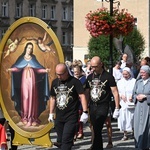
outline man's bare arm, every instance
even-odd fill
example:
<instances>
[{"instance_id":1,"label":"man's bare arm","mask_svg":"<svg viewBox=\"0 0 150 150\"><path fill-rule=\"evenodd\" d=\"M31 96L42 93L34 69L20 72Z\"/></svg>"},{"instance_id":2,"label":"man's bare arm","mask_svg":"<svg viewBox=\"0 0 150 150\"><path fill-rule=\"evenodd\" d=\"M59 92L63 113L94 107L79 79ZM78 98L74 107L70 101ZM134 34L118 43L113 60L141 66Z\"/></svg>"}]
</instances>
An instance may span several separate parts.
<instances>
[{"instance_id":1,"label":"man's bare arm","mask_svg":"<svg viewBox=\"0 0 150 150\"><path fill-rule=\"evenodd\" d=\"M79 94L79 97L82 105L83 111L87 111L88 109L87 101L85 95L86 94Z\"/></svg>"},{"instance_id":2,"label":"man's bare arm","mask_svg":"<svg viewBox=\"0 0 150 150\"><path fill-rule=\"evenodd\" d=\"M111 87L111 90L114 97L115 103L116 108L119 108L119 104L120 100L119 99L119 95L117 86L113 87Z\"/></svg>"},{"instance_id":3,"label":"man's bare arm","mask_svg":"<svg viewBox=\"0 0 150 150\"><path fill-rule=\"evenodd\" d=\"M55 110L55 105L56 101L55 97L52 96L50 99L50 114L53 114Z\"/></svg>"}]
</instances>

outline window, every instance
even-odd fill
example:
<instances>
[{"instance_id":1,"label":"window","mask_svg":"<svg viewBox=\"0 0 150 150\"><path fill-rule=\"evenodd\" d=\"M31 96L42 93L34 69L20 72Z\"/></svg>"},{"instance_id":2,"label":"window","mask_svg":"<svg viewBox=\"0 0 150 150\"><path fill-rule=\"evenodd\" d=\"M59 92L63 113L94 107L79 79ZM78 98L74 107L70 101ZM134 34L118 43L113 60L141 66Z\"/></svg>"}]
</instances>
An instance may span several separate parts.
<instances>
[{"instance_id":1,"label":"window","mask_svg":"<svg viewBox=\"0 0 150 150\"><path fill-rule=\"evenodd\" d=\"M73 21L73 13L74 15L73 11L73 7L71 7L71 21Z\"/></svg>"},{"instance_id":2,"label":"window","mask_svg":"<svg viewBox=\"0 0 150 150\"><path fill-rule=\"evenodd\" d=\"M64 6L63 9L63 20L67 20L68 18L68 12L67 7Z\"/></svg>"},{"instance_id":3,"label":"window","mask_svg":"<svg viewBox=\"0 0 150 150\"><path fill-rule=\"evenodd\" d=\"M67 37L67 32L63 32L62 35L62 43L63 45L67 45L68 44L67 39L68 35Z\"/></svg>"},{"instance_id":4,"label":"window","mask_svg":"<svg viewBox=\"0 0 150 150\"><path fill-rule=\"evenodd\" d=\"M8 2L3 2L2 5L2 17L8 17Z\"/></svg>"},{"instance_id":5,"label":"window","mask_svg":"<svg viewBox=\"0 0 150 150\"><path fill-rule=\"evenodd\" d=\"M19 18L22 16L22 3L16 3L16 17Z\"/></svg>"},{"instance_id":6,"label":"window","mask_svg":"<svg viewBox=\"0 0 150 150\"><path fill-rule=\"evenodd\" d=\"M47 5L43 5L42 8L42 19L47 19L47 13L48 15L47 9Z\"/></svg>"},{"instance_id":7,"label":"window","mask_svg":"<svg viewBox=\"0 0 150 150\"><path fill-rule=\"evenodd\" d=\"M35 4L30 4L29 9L29 15L34 17L35 15Z\"/></svg>"},{"instance_id":8,"label":"window","mask_svg":"<svg viewBox=\"0 0 150 150\"><path fill-rule=\"evenodd\" d=\"M51 6L50 18L53 19L55 19L56 9L56 7L55 6Z\"/></svg>"}]
</instances>

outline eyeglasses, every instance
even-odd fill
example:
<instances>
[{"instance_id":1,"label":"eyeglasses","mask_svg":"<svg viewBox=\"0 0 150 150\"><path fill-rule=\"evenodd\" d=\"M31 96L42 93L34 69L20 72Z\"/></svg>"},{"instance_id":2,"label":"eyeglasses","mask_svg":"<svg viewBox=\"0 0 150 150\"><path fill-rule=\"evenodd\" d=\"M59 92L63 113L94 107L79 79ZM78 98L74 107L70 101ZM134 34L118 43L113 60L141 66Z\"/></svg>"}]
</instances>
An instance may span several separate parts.
<instances>
[{"instance_id":1,"label":"eyeglasses","mask_svg":"<svg viewBox=\"0 0 150 150\"><path fill-rule=\"evenodd\" d=\"M98 68L98 66L91 66L91 68Z\"/></svg>"}]
</instances>

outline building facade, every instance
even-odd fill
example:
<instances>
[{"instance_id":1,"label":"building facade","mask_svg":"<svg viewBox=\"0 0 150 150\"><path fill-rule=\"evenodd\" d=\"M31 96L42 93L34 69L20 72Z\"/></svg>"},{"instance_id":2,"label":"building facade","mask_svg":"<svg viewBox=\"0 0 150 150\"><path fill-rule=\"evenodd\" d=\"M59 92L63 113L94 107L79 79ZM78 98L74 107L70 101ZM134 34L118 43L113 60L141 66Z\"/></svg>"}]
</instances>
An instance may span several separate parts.
<instances>
[{"instance_id":1,"label":"building facade","mask_svg":"<svg viewBox=\"0 0 150 150\"><path fill-rule=\"evenodd\" d=\"M84 60L88 53L88 49L87 45L90 38L91 37L89 33L86 29L85 24L85 18L86 14L99 8L104 7L108 8L108 10L110 6L110 2L107 2L110 0L103 0L103 3L102 0L86 0L80 1L82 0L74 0L74 40L73 55L73 59L75 59L77 58L83 61L84 63ZM149 50L150 48L150 2L149 0L114 0L114 7L117 7L117 2L119 1L120 3L119 9L127 9L129 13L131 13L136 19L136 23L137 27L141 33L144 37L145 41L145 50L143 54L143 56L149 56L150 52Z\"/></svg>"},{"instance_id":2,"label":"building facade","mask_svg":"<svg viewBox=\"0 0 150 150\"><path fill-rule=\"evenodd\" d=\"M72 56L73 36L73 0L0 0L0 39L2 39L4 34L11 25L14 22L20 18L30 16L39 18L45 22L50 26L57 36L62 48L64 54L65 60L72 60Z\"/></svg>"}]
</instances>

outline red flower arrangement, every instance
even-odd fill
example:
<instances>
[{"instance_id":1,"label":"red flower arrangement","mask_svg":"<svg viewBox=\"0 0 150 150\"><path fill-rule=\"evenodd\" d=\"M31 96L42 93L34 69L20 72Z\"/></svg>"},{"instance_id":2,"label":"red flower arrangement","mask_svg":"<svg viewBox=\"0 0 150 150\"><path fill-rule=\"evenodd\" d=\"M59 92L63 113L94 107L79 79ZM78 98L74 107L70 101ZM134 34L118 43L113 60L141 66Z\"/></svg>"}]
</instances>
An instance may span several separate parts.
<instances>
[{"instance_id":1,"label":"red flower arrangement","mask_svg":"<svg viewBox=\"0 0 150 150\"><path fill-rule=\"evenodd\" d=\"M91 36L96 37L100 36L101 35L108 35L112 34L113 36L126 35L132 31L134 27L134 18L131 14L126 11L128 10L122 9L120 12L118 9L114 9L113 14L113 16L111 16L109 11L107 10L109 9L102 7L104 8L97 9L97 10L93 12L91 11L87 14L85 18L86 18L86 27L89 32L90 32Z\"/></svg>"}]
</instances>

